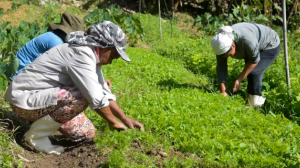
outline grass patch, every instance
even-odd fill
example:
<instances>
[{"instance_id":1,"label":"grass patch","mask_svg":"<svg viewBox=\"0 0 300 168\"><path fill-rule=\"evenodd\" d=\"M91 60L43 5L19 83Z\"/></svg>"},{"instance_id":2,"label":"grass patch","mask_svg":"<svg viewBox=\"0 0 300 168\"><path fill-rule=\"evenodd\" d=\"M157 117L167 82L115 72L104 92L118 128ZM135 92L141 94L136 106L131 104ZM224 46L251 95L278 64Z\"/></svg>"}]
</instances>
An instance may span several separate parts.
<instances>
[{"instance_id":1,"label":"grass patch","mask_svg":"<svg viewBox=\"0 0 300 168\"><path fill-rule=\"evenodd\" d=\"M51 18L56 18L55 23L61 22L60 21L59 16L64 12L68 12L73 14L79 17L79 18L83 18L85 16L85 12L84 11L73 6L67 6L63 7L60 5L51 4L47 4L44 6L29 5L25 4L20 5L17 9L12 9L11 7L12 2L10 1L0 1L0 9L3 9L3 15L0 19L0 23L7 21L11 22L10 23L9 27L18 27L21 21L30 22L28 23L38 22L43 25L48 24L49 20L49 18L45 18L44 14L48 12L49 13L51 13Z\"/></svg>"},{"instance_id":2,"label":"grass patch","mask_svg":"<svg viewBox=\"0 0 300 168\"><path fill-rule=\"evenodd\" d=\"M159 21L157 17L149 15L141 15L141 21L145 31L145 41L141 45L149 45L150 51L136 48L128 48L128 54L134 62L128 64L122 60L117 60L111 65L103 67L104 76L113 82L113 91L117 96L117 101L127 115L140 121L146 126L146 132L131 130L124 132L110 131L106 123L95 113L90 112L88 115L100 133L96 138L97 145L101 146L103 153L109 155L109 167L202 167L299 167L300 159L299 152L299 126L280 115L266 115L245 107L245 100L240 96L225 98L216 91L215 58L210 46L210 36L203 35L199 38L191 38L174 26L172 40L170 23L167 19L162 21L163 40L160 40L159 27ZM291 69L293 89L292 98L288 98L286 89L283 85L284 81L283 66L283 53L266 73L264 86L267 90L268 100L273 100L273 112L280 114L286 108L287 102L291 102L295 111L299 110L299 90L297 86L299 82L299 60L297 54L298 35L294 39L291 54ZM82 11L72 7L64 9L54 5L44 7L26 6L5 13L1 19L16 20L16 25L21 20L37 22L41 24L48 23L42 14L34 11L40 11L45 9L48 13L53 11L53 19L64 10L83 16ZM14 153L15 147L11 144L12 140L7 132L0 130L0 167L8 167L14 164L20 165ZM233 78L239 72L240 62L231 61L229 70L231 74L228 78ZM276 89L268 91L267 87ZM168 155L157 154L163 152ZM22 15L16 12L23 11Z\"/></svg>"},{"instance_id":3,"label":"grass patch","mask_svg":"<svg viewBox=\"0 0 300 168\"><path fill-rule=\"evenodd\" d=\"M11 131L7 129L7 123L0 119L0 167L22 167L22 161L17 156L23 149L17 145L17 144L14 140L13 135L13 131ZM2 113L1 110L0 113Z\"/></svg>"},{"instance_id":4,"label":"grass patch","mask_svg":"<svg viewBox=\"0 0 300 168\"><path fill-rule=\"evenodd\" d=\"M185 154L194 153L198 158L203 158L204 162L200 162L190 158L185 163L180 159L166 157L162 162L165 167L179 166L188 167L205 165L205 166L228 167L282 167L299 165L298 155L299 151L299 126L279 116L264 115L256 111L245 108L243 99L238 96L230 98L225 98L218 93L210 92L199 87L206 81L205 77L197 77L176 62L141 49L129 48L128 53L134 62L129 64L119 59L111 65L104 68L105 76L113 82L113 90L118 96L118 102L126 114L141 121L146 126L146 132L131 130L124 132L108 131L107 124L94 113L89 113L90 117L96 125L97 129L103 133L96 140L99 146L111 149L109 166L132 167L138 166L145 167L157 166L159 158L147 156L147 151L161 149L170 155L173 148ZM140 155L131 152L136 150L131 144L136 142L140 142Z\"/></svg>"}]
</instances>

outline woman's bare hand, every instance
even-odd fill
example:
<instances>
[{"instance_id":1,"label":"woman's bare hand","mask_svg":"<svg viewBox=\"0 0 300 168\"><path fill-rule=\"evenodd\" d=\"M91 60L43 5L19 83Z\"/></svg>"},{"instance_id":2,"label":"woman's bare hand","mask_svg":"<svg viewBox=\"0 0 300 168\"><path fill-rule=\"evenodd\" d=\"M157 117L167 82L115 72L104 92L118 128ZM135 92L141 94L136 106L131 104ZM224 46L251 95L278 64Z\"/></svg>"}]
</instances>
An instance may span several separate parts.
<instances>
[{"instance_id":1,"label":"woman's bare hand","mask_svg":"<svg viewBox=\"0 0 300 168\"><path fill-rule=\"evenodd\" d=\"M127 126L127 127L131 129L138 128L142 131L144 131L144 125L142 124L138 121L128 117L127 117L121 121Z\"/></svg>"},{"instance_id":2,"label":"woman's bare hand","mask_svg":"<svg viewBox=\"0 0 300 168\"><path fill-rule=\"evenodd\" d=\"M118 121L117 121L113 123L109 123L109 128L112 130L119 130L120 131L127 130L127 128L122 122Z\"/></svg>"},{"instance_id":3,"label":"woman's bare hand","mask_svg":"<svg viewBox=\"0 0 300 168\"><path fill-rule=\"evenodd\" d=\"M111 82L109 79L106 79L104 80L107 85L108 85L109 89L112 87L112 83Z\"/></svg>"}]
</instances>

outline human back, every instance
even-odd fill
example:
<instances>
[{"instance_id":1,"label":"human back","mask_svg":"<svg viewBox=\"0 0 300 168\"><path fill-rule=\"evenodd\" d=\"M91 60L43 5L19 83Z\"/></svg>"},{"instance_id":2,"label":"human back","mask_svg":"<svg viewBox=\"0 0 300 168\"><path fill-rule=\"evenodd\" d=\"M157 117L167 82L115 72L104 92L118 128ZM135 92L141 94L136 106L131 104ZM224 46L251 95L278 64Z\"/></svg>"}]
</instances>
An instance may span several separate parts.
<instances>
[{"instance_id":1,"label":"human back","mask_svg":"<svg viewBox=\"0 0 300 168\"><path fill-rule=\"evenodd\" d=\"M145 127L140 122L129 117L125 113L119 106L116 101L116 96L113 95L105 82L100 66L109 64L116 59L121 58L127 62L131 61L126 52L126 36L120 27L109 21L102 21L95 25L91 26L88 32L78 31L69 33L64 44L56 46L44 53L17 75L11 83L6 91L5 96L11 107L14 114L25 120L32 121L30 128L24 135L22 140L30 149L51 154L61 154L64 150L63 146L53 145L48 137L58 130L67 138L72 141L77 142L85 140L90 141L95 137L95 128L91 121L83 114L88 106L107 121L109 128L119 130L133 129L137 128L143 131Z\"/></svg>"},{"instance_id":2,"label":"human back","mask_svg":"<svg viewBox=\"0 0 300 168\"><path fill-rule=\"evenodd\" d=\"M53 47L64 43L65 37L67 34L73 31L85 31L85 26L83 20L73 15L66 12L62 14L61 21L60 23L54 23L50 24L48 28L48 32L38 36L31 40L27 43L17 52L16 56L19 62L19 66L17 71L15 75L11 76L13 78L18 74L27 66L43 53Z\"/></svg>"},{"instance_id":3,"label":"human back","mask_svg":"<svg viewBox=\"0 0 300 168\"><path fill-rule=\"evenodd\" d=\"M275 31L268 27L264 25L252 23L248 23L244 22L243 23L239 23L232 25L232 29L238 34L240 40L241 39L245 39L250 43L254 43L252 44L258 43L259 49L260 50L265 50L272 49L278 46L280 42L280 41L279 37Z\"/></svg>"},{"instance_id":4,"label":"human back","mask_svg":"<svg viewBox=\"0 0 300 168\"><path fill-rule=\"evenodd\" d=\"M15 77L13 81L13 85L9 86L8 90L13 90L10 92L6 92L5 98L11 103L21 107L25 107L28 109L34 109L38 108L45 107L56 104L56 94L55 94L61 85L68 86L75 86L76 80L74 74L77 74L76 70L82 72L86 69L87 73L86 77L92 75L96 75L96 60L94 52L91 48L87 46L83 47L70 47L69 48L70 44L64 43L53 48L47 51L40 56L32 63L25 68L20 74ZM97 80L95 83L89 82L87 85L93 84L98 87L101 87Z\"/></svg>"},{"instance_id":5,"label":"human back","mask_svg":"<svg viewBox=\"0 0 300 168\"><path fill-rule=\"evenodd\" d=\"M247 88L248 96L249 103L251 107L261 107L264 103L266 98L262 96L262 82L263 76L266 70L276 59L279 53L280 49L280 40L278 35L275 31L268 27L260 24L250 23L238 23L231 26L222 26L217 34L212 38L211 43L213 50L216 55L217 61L217 74L221 93L226 97L228 96L226 90L227 76L228 68L227 61L229 57L237 59L244 59L244 66L243 70L238 77L234 83L233 92L236 92L240 89L241 83L247 77L248 84Z\"/></svg>"},{"instance_id":6,"label":"human back","mask_svg":"<svg viewBox=\"0 0 300 168\"><path fill-rule=\"evenodd\" d=\"M23 47L17 52L16 56L19 61L19 66L18 70L16 74L18 74L28 65L39 56L48 50L55 46L59 45L63 43L62 39L56 35L52 32L48 32L36 37L27 43L26 43L24 47Z\"/></svg>"}]
</instances>

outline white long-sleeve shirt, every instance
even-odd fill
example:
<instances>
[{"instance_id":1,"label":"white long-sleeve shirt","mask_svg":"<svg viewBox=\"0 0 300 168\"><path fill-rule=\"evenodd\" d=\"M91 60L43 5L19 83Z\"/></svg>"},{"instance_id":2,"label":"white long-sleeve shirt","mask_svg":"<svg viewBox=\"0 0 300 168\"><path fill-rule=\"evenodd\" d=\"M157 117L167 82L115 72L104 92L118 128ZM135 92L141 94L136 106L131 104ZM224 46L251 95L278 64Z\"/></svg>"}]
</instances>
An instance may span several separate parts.
<instances>
[{"instance_id":1,"label":"white long-sleeve shirt","mask_svg":"<svg viewBox=\"0 0 300 168\"><path fill-rule=\"evenodd\" d=\"M83 96L88 102L90 107L93 109L100 109L109 105L109 100L113 100L116 101L116 96L112 94L106 83L104 81L103 75L101 70L101 66L96 66L99 60L93 47L83 46L76 46L65 43L51 49L44 53L17 75L9 86L5 94L5 99L10 103L18 107L26 109L38 109L48 107L57 104L57 96L60 86L76 86Z\"/></svg>"}]
</instances>

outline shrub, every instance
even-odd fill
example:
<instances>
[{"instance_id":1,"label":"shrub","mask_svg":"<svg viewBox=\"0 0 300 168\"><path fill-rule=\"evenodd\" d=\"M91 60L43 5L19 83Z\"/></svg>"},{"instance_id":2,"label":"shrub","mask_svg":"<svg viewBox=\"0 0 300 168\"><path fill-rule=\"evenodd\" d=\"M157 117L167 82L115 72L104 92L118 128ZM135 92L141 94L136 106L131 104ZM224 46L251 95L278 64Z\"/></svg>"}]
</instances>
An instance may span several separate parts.
<instances>
[{"instance_id":1,"label":"shrub","mask_svg":"<svg viewBox=\"0 0 300 168\"><path fill-rule=\"evenodd\" d=\"M134 45L137 43L138 39L143 39L143 29L140 22L139 18L136 16L122 12L119 6L115 7L116 6L111 6L110 8L102 9L96 9L84 17L84 20L88 27L92 25L96 24L100 21L107 20L109 20L120 26L123 30L125 34L129 36L129 43L130 45Z\"/></svg>"}]
</instances>

